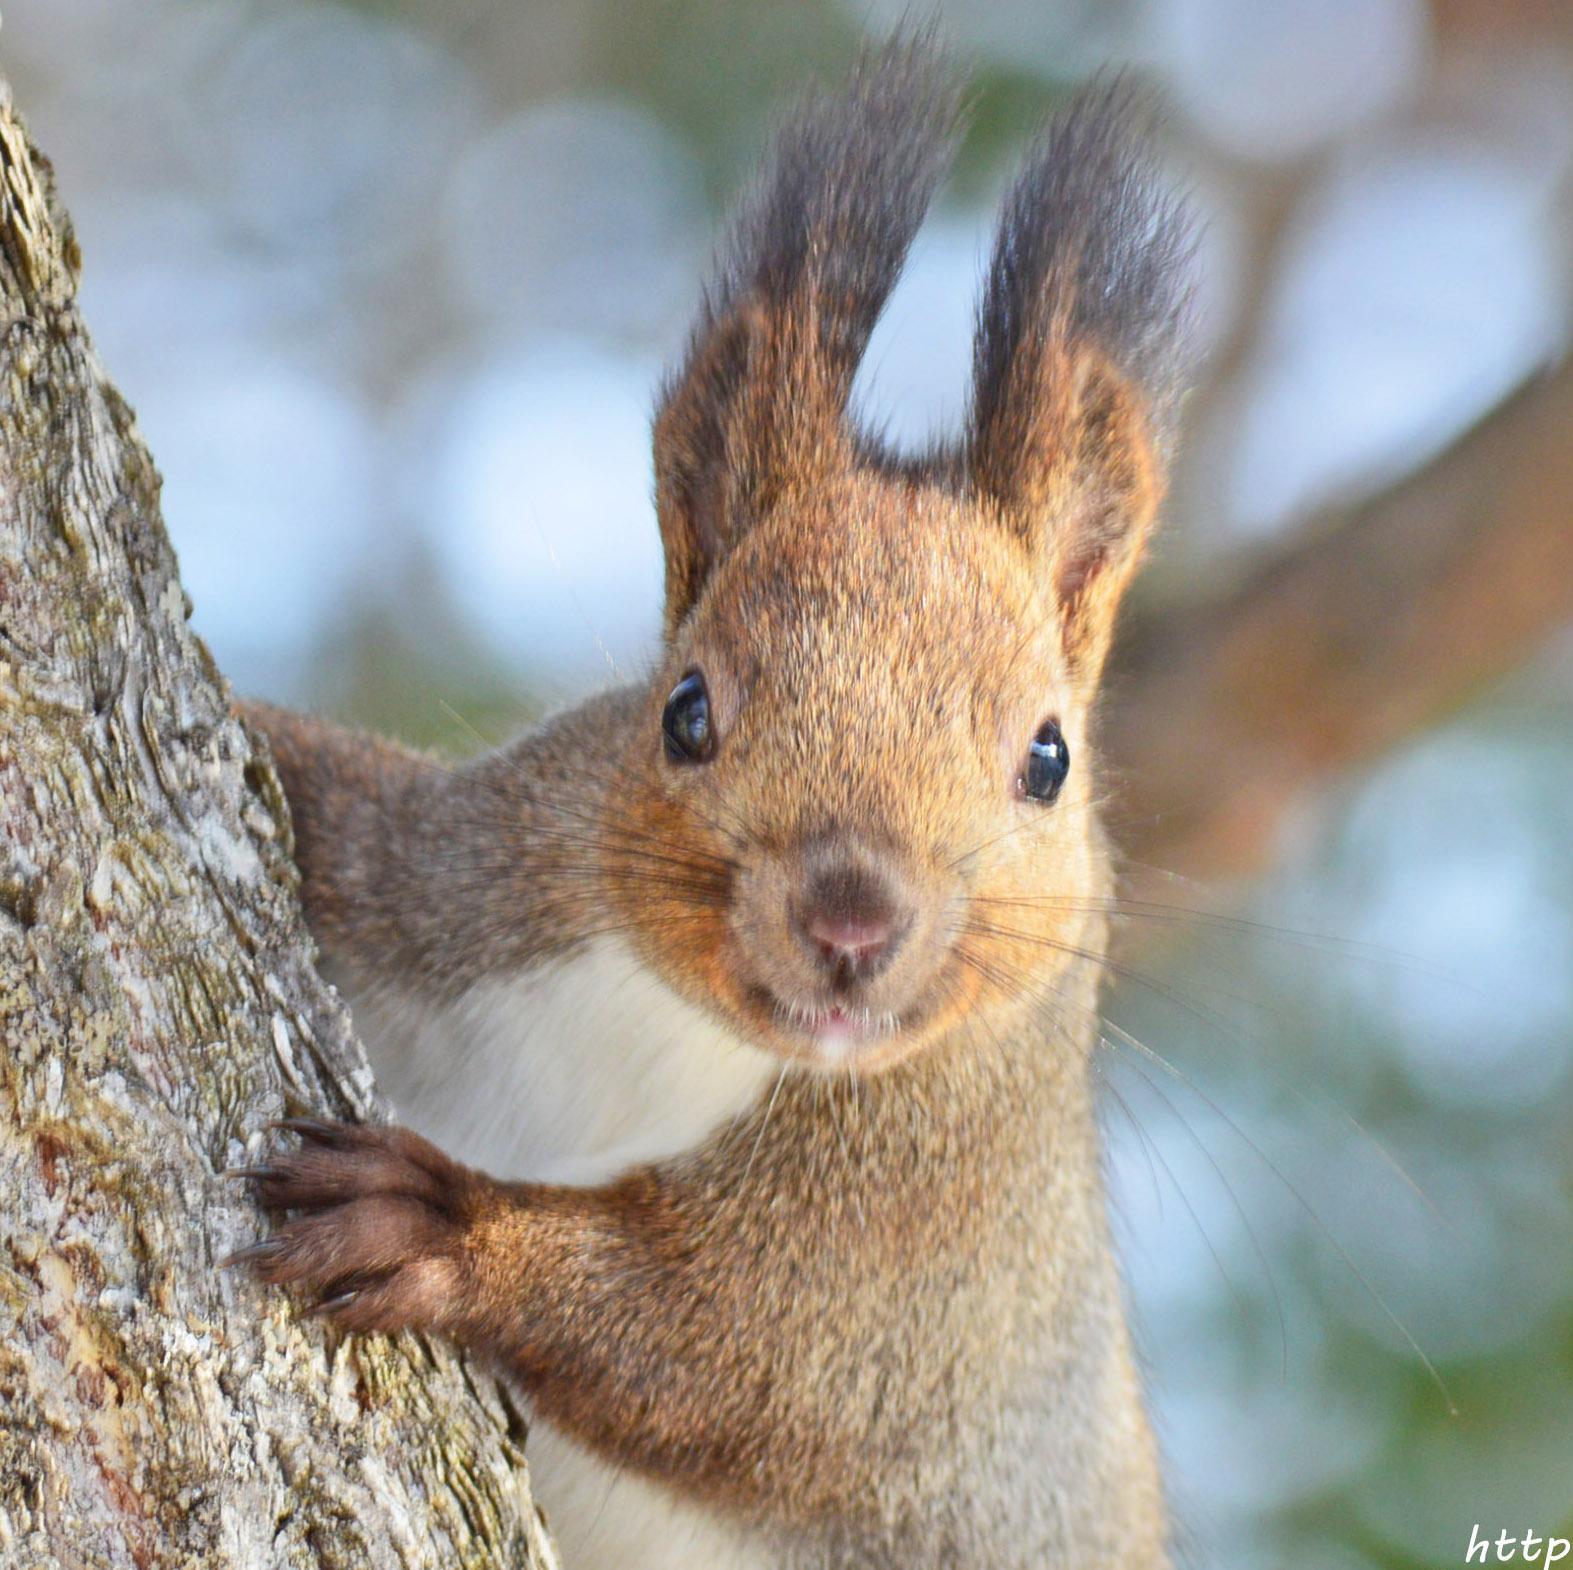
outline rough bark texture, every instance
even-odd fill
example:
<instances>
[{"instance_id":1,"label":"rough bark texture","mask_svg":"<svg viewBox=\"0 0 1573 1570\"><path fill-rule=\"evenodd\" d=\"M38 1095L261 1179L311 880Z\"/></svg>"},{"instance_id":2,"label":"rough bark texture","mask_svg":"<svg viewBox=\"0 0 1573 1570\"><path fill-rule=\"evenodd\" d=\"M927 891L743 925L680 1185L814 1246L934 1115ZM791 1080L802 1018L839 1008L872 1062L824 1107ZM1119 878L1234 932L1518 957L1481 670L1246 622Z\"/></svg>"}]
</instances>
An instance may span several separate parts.
<instances>
[{"instance_id":1,"label":"rough bark texture","mask_svg":"<svg viewBox=\"0 0 1573 1570\"><path fill-rule=\"evenodd\" d=\"M526 1487L519 1416L504 1392L445 1349L412 1339L340 1338L216 1261L262 1226L243 1192L219 1174L253 1153L266 1120L294 1112L381 1114L365 1062L340 1006L316 976L295 901L283 805L272 770L230 712L223 682L193 634L157 506L158 478L125 406L98 369L75 306L75 247L48 180L0 85L0 1043L0 1564L17 1567L530 1567L555 1563Z\"/></svg>"}]
</instances>

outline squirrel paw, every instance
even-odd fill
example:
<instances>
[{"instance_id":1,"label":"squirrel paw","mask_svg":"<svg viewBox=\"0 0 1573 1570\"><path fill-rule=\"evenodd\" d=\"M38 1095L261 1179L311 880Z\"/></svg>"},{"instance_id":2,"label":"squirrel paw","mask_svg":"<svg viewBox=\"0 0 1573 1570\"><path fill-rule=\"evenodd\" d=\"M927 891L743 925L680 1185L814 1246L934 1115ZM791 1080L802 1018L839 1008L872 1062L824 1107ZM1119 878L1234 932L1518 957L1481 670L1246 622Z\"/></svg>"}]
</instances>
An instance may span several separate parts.
<instances>
[{"instance_id":1,"label":"squirrel paw","mask_svg":"<svg viewBox=\"0 0 1573 1570\"><path fill-rule=\"evenodd\" d=\"M227 1257L222 1266L248 1266L265 1282L296 1287L317 1300L313 1311L353 1330L446 1330L465 1296L471 1226L490 1180L451 1160L428 1141L406 1129L291 1118L271 1126L300 1135L300 1148L271 1156L265 1165L238 1169L234 1175L250 1182L262 1207L272 1213L297 1212L264 1239Z\"/></svg>"}]
</instances>

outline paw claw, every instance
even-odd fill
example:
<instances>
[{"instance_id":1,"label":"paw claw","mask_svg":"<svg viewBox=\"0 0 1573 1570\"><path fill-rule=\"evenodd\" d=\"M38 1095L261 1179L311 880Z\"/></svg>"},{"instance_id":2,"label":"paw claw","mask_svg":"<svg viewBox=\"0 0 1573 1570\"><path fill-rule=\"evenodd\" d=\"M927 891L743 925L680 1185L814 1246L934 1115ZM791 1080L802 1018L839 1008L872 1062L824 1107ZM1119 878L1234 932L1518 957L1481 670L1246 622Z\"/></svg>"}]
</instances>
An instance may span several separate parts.
<instances>
[{"instance_id":1,"label":"paw claw","mask_svg":"<svg viewBox=\"0 0 1573 1570\"><path fill-rule=\"evenodd\" d=\"M340 1312L352 1305L361 1297L360 1289L353 1289L319 1301L307 1311L308 1317L327 1317Z\"/></svg>"},{"instance_id":2,"label":"paw claw","mask_svg":"<svg viewBox=\"0 0 1573 1570\"><path fill-rule=\"evenodd\" d=\"M312 1117L293 1117L269 1121L265 1126L269 1130L280 1130L296 1134L304 1139L327 1145L339 1145L345 1142L344 1125L328 1120Z\"/></svg>"},{"instance_id":3,"label":"paw claw","mask_svg":"<svg viewBox=\"0 0 1573 1570\"><path fill-rule=\"evenodd\" d=\"M228 1269L268 1262L278 1257L284 1250L284 1241L277 1237L268 1237L236 1250L219 1261L219 1268Z\"/></svg>"}]
</instances>

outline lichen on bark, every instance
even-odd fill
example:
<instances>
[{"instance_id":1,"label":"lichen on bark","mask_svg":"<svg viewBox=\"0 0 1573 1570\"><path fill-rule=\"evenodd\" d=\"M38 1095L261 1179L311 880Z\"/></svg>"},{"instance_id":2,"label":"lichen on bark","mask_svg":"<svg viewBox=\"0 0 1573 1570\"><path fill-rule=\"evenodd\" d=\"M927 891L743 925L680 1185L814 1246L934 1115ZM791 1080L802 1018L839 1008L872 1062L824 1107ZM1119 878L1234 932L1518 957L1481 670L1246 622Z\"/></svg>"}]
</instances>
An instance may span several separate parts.
<instances>
[{"instance_id":1,"label":"lichen on bark","mask_svg":"<svg viewBox=\"0 0 1573 1570\"><path fill-rule=\"evenodd\" d=\"M31 1567L523 1567L556 1564L524 1475L521 1417L505 1389L441 1345L338 1335L216 1261L260 1228L246 1194L220 1174L256 1153L267 1120L298 1111L377 1117L385 1112L341 1005L316 975L296 901L285 807L269 762L233 713L223 680L194 634L158 508L159 480L127 406L100 371L76 306L77 250L45 162L33 149L0 83L0 1564Z\"/></svg>"}]
</instances>

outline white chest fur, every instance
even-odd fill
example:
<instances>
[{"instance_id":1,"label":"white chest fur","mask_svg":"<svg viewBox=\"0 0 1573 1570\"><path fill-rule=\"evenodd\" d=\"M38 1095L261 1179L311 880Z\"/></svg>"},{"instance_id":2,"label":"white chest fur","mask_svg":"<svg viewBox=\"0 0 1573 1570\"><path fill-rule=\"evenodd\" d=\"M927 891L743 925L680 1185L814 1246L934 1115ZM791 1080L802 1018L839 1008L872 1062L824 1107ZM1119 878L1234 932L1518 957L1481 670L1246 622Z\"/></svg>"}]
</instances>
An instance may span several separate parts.
<instances>
[{"instance_id":1,"label":"white chest fur","mask_svg":"<svg viewBox=\"0 0 1573 1570\"><path fill-rule=\"evenodd\" d=\"M355 1016L379 1080L404 1119L451 1154L498 1177L587 1184L606 1180L634 1165L692 1149L720 1125L751 1108L780 1073L780 1064L671 991L617 938L598 939L569 959L478 987L454 1003L433 1008L389 988L353 998ZM567 1564L585 1570L767 1570L772 1558L706 1512L604 1462L565 1437L536 1424L528 1449L536 1488L558 1532Z\"/></svg>"},{"instance_id":2,"label":"white chest fur","mask_svg":"<svg viewBox=\"0 0 1573 1570\"><path fill-rule=\"evenodd\" d=\"M500 1178L589 1184L607 1180L630 1166L691 1150L722 1124L750 1109L781 1069L779 1061L734 1035L709 1014L682 999L639 962L621 938L596 939L575 954L509 978L484 982L453 1003L433 1007L388 990L353 1000L356 1018L380 1082L406 1121L451 1154Z\"/></svg>"},{"instance_id":3,"label":"white chest fur","mask_svg":"<svg viewBox=\"0 0 1573 1570\"><path fill-rule=\"evenodd\" d=\"M566 1570L779 1570L780 1557L713 1515L626 1471L611 1466L537 1422L530 1427L528 1451L532 1488L546 1511Z\"/></svg>"}]
</instances>

